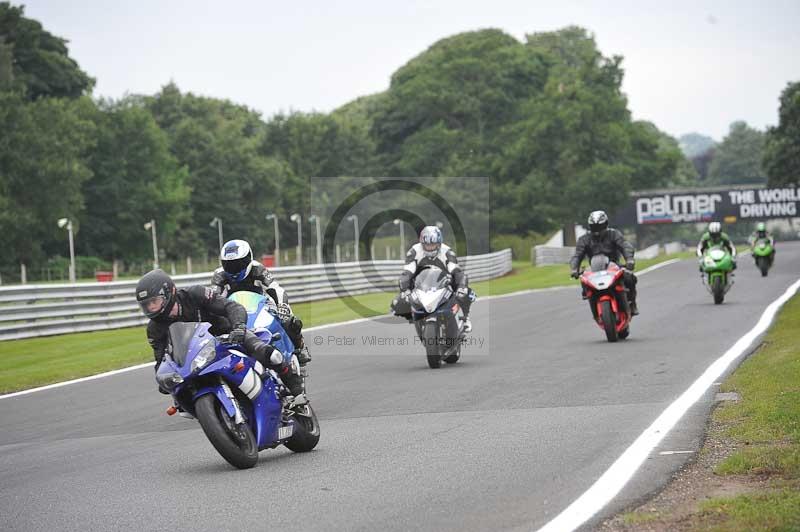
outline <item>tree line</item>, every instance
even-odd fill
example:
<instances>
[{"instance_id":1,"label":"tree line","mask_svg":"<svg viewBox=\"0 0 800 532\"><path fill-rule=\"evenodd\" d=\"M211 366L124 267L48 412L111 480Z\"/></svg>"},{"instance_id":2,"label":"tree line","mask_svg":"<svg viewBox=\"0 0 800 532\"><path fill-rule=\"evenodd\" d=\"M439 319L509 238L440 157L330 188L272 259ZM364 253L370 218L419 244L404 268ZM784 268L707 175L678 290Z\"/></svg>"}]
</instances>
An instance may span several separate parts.
<instances>
[{"instance_id":1,"label":"tree line","mask_svg":"<svg viewBox=\"0 0 800 532\"><path fill-rule=\"evenodd\" d=\"M682 155L677 141L649 123L632 119L622 87L622 57L602 55L592 35L578 26L527 35L522 42L497 29L468 32L444 38L394 72L387 91L359 98L330 113L285 113L266 118L244 105L183 91L172 81L154 95L131 95L118 100L93 99L94 80L69 56L67 43L24 15L24 8L1 2L0 9L0 223L1 266L40 262L65 253L65 236L55 220L67 216L74 224L76 253L111 260L145 260L153 254L142 223L157 219L159 244L169 259L217 252L216 229L208 225L213 216L223 218L226 236L250 239L259 251L273 248L273 231L264 214L276 213L281 220L281 247L294 245L294 226L288 219L291 212L311 213L310 177L385 176L408 177L487 176L492 184L489 197L473 198L468 190L450 189L456 200L483 202L493 236L542 233L584 217L587 210L619 206L633 189L693 185L697 180L696 168ZM765 168L770 177L797 174L798 89L795 83L781 97L781 124L767 133Z\"/></svg>"}]
</instances>

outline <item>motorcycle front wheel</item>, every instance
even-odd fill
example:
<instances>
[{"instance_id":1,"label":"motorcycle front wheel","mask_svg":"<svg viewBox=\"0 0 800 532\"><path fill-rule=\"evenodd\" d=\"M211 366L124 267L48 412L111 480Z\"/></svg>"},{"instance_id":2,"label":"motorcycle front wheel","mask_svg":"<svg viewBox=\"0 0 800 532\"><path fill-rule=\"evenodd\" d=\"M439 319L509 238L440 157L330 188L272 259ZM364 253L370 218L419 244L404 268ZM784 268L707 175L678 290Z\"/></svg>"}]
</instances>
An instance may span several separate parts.
<instances>
[{"instance_id":1,"label":"motorcycle front wheel","mask_svg":"<svg viewBox=\"0 0 800 532\"><path fill-rule=\"evenodd\" d=\"M255 438L249 426L245 423L237 424L227 413L224 407L213 394L205 394L195 401L195 411L199 422L208 439L223 458L236 468L245 469L254 467L258 459L258 450Z\"/></svg>"},{"instance_id":2,"label":"motorcycle front wheel","mask_svg":"<svg viewBox=\"0 0 800 532\"><path fill-rule=\"evenodd\" d=\"M437 321L425 322L423 334L423 340L425 344L427 362L431 369L440 369L442 360L441 360L439 340L439 325Z\"/></svg>"},{"instance_id":3,"label":"motorcycle front wheel","mask_svg":"<svg viewBox=\"0 0 800 532\"><path fill-rule=\"evenodd\" d=\"M601 304L601 311L604 330L608 341L611 342L616 342L618 338L616 327L616 317L612 309L611 302L609 301L603 301Z\"/></svg>"},{"instance_id":4,"label":"motorcycle front wheel","mask_svg":"<svg viewBox=\"0 0 800 532\"><path fill-rule=\"evenodd\" d=\"M711 286L712 288L712 292L715 304L719 304L723 303L725 293L722 275L716 275L712 280Z\"/></svg>"}]
</instances>

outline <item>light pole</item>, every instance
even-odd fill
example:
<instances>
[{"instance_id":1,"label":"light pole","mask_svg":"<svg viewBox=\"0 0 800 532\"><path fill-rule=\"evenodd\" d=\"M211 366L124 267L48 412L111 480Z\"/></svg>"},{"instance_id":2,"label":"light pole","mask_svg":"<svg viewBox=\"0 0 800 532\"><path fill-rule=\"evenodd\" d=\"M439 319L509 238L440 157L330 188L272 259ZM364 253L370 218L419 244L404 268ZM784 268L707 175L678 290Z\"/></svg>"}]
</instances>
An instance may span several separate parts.
<instances>
[{"instance_id":1,"label":"light pole","mask_svg":"<svg viewBox=\"0 0 800 532\"><path fill-rule=\"evenodd\" d=\"M152 234L153 256L153 269L159 269L158 258L158 253L156 233L156 223L154 219L152 219L143 225L144 229L147 230L151 230Z\"/></svg>"},{"instance_id":2,"label":"light pole","mask_svg":"<svg viewBox=\"0 0 800 532\"><path fill-rule=\"evenodd\" d=\"M208 226L213 227L216 225L218 232L219 248L221 251L223 244L223 233L222 220L218 217L214 217Z\"/></svg>"},{"instance_id":3,"label":"light pole","mask_svg":"<svg viewBox=\"0 0 800 532\"><path fill-rule=\"evenodd\" d=\"M359 238L358 217L356 214L354 214L347 217L347 220L352 220L354 223L355 249L355 262L359 262Z\"/></svg>"},{"instance_id":4,"label":"light pole","mask_svg":"<svg viewBox=\"0 0 800 532\"><path fill-rule=\"evenodd\" d=\"M70 259L69 278L71 283L75 283L76 281L75 260L74 251L73 232L73 228L71 220L67 218L60 218L57 223L59 228L63 228L66 226L68 233L69 239Z\"/></svg>"},{"instance_id":5,"label":"light pole","mask_svg":"<svg viewBox=\"0 0 800 532\"><path fill-rule=\"evenodd\" d=\"M275 266L280 266L280 258L279 231L278 220L277 216L273 213L274 214L267 214L266 217L267 220L274 219L274 233L275 237L274 256Z\"/></svg>"},{"instance_id":6,"label":"light pole","mask_svg":"<svg viewBox=\"0 0 800 532\"><path fill-rule=\"evenodd\" d=\"M297 253L297 265L302 265L302 228L301 224L303 219L299 213L295 213L291 215L290 220L297 223L298 240Z\"/></svg>"},{"instance_id":7,"label":"light pole","mask_svg":"<svg viewBox=\"0 0 800 532\"><path fill-rule=\"evenodd\" d=\"M399 219L394 219L393 223L396 225L399 225L400 233L400 256L401 260L404 256L405 252L404 225L403 221Z\"/></svg>"},{"instance_id":8,"label":"light pole","mask_svg":"<svg viewBox=\"0 0 800 532\"><path fill-rule=\"evenodd\" d=\"M313 214L309 216L309 221L315 222L316 232L316 247L317 263L322 265L322 246L321 237L320 220L319 216Z\"/></svg>"}]
</instances>

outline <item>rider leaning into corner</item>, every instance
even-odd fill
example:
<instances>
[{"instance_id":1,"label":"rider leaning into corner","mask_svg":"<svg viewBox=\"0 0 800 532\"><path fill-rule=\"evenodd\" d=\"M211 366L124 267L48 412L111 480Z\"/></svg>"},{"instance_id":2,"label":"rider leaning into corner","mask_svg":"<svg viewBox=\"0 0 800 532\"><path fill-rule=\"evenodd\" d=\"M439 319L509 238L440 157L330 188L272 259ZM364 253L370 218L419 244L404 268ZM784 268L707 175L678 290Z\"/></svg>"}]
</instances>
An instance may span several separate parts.
<instances>
[{"instance_id":1,"label":"rider leaning into corner","mask_svg":"<svg viewBox=\"0 0 800 532\"><path fill-rule=\"evenodd\" d=\"M259 361L264 367L275 370L292 395L297 396L303 393L302 379L293 365L286 362L282 353L260 339L251 331L246 328L247 314L244 307L234 301L223 298L212 288L199 285L178 289L170 276L160 269L156 269L145 274L139 281L136 288L136 297L143 313L150 320L147 326L147 337L154 354L156 372L169 348L169 326L176 322L207 322L211 324L210 332L214 335L229 334L228 342L242 345L245 353ZM169 391L159 388L160 393L169 394Z\"/></svg>"},{"instance_id":2,"label":"rider leaning into corner","mask_svg":"<svg viewBox=\"0 0 800 532\"><path fill-rule=\"evenodd\" d=\"M715 246L721 246L726 249L731 254L733 269L736 270L736 248L727 234L722 231L720 222L710 222L707 231L703 234L697 246L696 254L699 259L702 259L704 252L709 248ZM699 266L700 271L703 272L702 261Z\"/></svg>"},{"instance_id":3,"label":"rider leaning into corner","mask_svg":"<svg viewBox=\"0 0 800 532\"><path fill-rule=\"evenodd\" d=\"M575 252L570 260L571 276L577 279L580 275L580 265L584 258L589 260L596 255L606 255L612 262L618 262L620 257L624 257L626 270L623 275L623 283L628 291L628 298L632 315L638 315L638 308L636 299L637 295L636 285L637 279L633 272L635 266L634 255L635 251L633 245L625 240L621 232L608 226L608 215L603 211L598 210L591 213L588 218L588 233L580 237L577 242Z\"/></svg>"},{"instance_id":4,"label":"rider leaning into corner","mask_svg":"<svg viewBox=\"0 0 800 532\"><path fill-rule=\"evenodd\" d=\"M402 298L406 300L410 297L413 281L417 273L427 267L437 267L448 273L451 277L453 286L464 317L464 332L469 333L473 329L469 315L471 304L475 297L473 292L468 286L467 274L460 268L455 252L447 245L443 243L443 235L441 229L435 226L425 226L419 233L419 242L413 245L407 253L404 267L399 280L399 286Z\"/></svg>"},{"instance_id":5,"label":"rider leaning into corner","mask_svg":"<svg viewBox=\"0 0 800 532\"><path fill-rule=\"evenodd\" d=\"M247 241L238 239L226 242L220 250L220 258L221 266L214 271L211 281L212 287L221 295L226 297L233 293L240 291L250 291L270 298L275 305L275 311L283 326L296 348L295 352L301 367L311 360L308 350L304 343L302 332L302 321L293 314L285 291L279 284L268 269L253 259L252 249Z\"/></svg>"}]
</instances>

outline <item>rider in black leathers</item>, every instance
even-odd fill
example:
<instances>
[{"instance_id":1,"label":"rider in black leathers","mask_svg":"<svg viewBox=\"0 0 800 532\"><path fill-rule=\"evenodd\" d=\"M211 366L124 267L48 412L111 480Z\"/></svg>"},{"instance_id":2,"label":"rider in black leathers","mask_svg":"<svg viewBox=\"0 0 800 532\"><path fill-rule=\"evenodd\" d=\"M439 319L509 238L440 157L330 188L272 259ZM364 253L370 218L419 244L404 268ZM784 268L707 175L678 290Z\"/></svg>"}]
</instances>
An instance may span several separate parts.
<instances>
[{"instance_id":1,"label":"rider in black leathers","mask_svg":"<svg viewBox=\"0 0 800 532\"><path fill-rule=\"evenodd\" d=\"M632 273L635 267L634 255L635 251L633 245L626 241L620 231L608 227L608 217L604 211L593 211L588 218L588 226L589 232L580 237L577 242L575 252L570 261L571 276L577 279L580 275L580 263L585 258L590 260L594 256L600 254L606 255L612 262L619 262L621 257L625 259L625 270L623 278L623 282L628 291L628 297L632 315L639 314L636 299L637 294L636 287L637 281L636 276Z\"/></svg>"},{"instance_id":2,"label":"rider in black leathers","mask_svg":"<svg viewBox=\"0 0 800 532\"><path fill-rule=\"evenodd\" d=\"M136 288L136 296L143 312L150 320L147 326L147 338L153 350L156 372L169 348L169 326L176 322L207 322L211 324L210 332L214 335L229 334L229 342L242 345L246 353L256 359L265 367L276 371L294 396L302 393L302 378L291 370L291 365L285 362L282 354L246 328L247 314L244 307L234 301L221 297L211 288L198 285L178 290L171 278L163 270L158 269L147 273L139 281ZM170 393L165 390L159 389L163 393Z\"/></svg>"}]
</instances>

